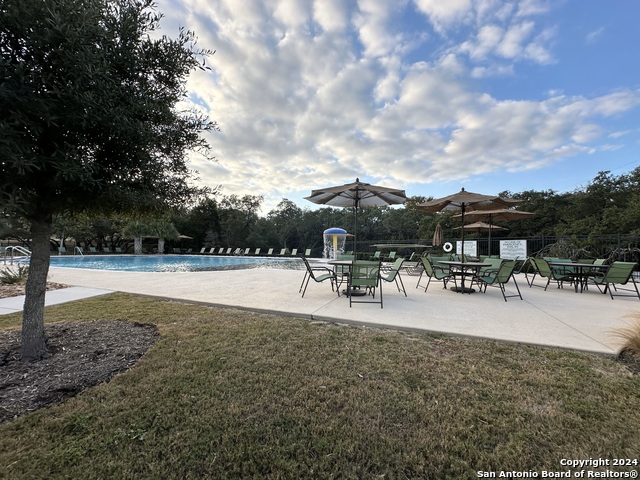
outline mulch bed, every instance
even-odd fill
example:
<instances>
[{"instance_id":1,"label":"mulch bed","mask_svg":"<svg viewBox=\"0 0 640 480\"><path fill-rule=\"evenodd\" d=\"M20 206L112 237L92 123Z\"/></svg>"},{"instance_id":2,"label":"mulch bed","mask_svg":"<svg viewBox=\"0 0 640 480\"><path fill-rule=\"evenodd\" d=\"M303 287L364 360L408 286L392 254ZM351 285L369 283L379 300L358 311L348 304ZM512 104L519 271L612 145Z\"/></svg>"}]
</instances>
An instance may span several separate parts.
<instances>
[{"instance_id":1,"label":"mulch bed","mask_svg":"<svg viewBox=\"0 0 640 480\"><path fill-rule=\"evenodd\" d=\"M38 362L21 362L20 357L21 331L15 330L0 332L0 423L13 419L28 412L59 403L90 387L109 380L118 373L131 368L136 362L160 337L155 325L128 322L123 320L99 320L73 323L53 324L45 327L49 354Z\"/></svg>"}]
</instances>

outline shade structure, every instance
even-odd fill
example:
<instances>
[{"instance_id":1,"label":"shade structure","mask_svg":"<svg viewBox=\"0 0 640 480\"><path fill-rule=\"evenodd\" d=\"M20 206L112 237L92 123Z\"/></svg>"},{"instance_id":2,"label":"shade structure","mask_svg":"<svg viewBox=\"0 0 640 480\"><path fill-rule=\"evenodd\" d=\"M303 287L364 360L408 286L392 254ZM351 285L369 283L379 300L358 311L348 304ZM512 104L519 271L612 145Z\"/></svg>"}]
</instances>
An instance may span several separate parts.
<instances>
[{"instance_id":1,"label":"shade structure","mask_svg":"<svg viewBox=\"0 0 640 480\"><path fill-rule=\"evenodd\" d=\"M499 209L495 210L478 210L466 213L466 218L469 220L479 220L484 221L491 225L495 222L506 221L522 220L533 217L534 213L511 209ZM490 230L488 250L488 254L491 255L491 228ZM462 217L462 215L454 215L454 218ZM497 230L494 226L492 230Z\"/></svg>"},{"instance_id":2,"label":"shade structure","mask_svg":"<svg viewBox=\"0 0 640 480\"><path fill-rule=\"evenodd\" d=\"M357 230L357 214L359 208L378 207L405 203L407 199L405 191L391 188L373 185L368 183L361 182L358 177L354 183L314 190L312 190L311 195L304 198L313 203L331 206L350 208L354 208L354 259L356 254Z\"/></svg>"},{"instance_id":3,"label":"shade structure","mask_svg":"<svg viewBox=\"0 0 640 480\"><path fill-rule=\"evenodd\" d=\"M505 198L493 195L485 195L471 192L467 192L463 187L460 191L451 195L420 204L415 204L417 209L431 212L448 211L461 211L462 224L464 224L465 213L468 211L483 210L494 210L500 208L506 208L518 205L522 202L518 200ZM464 229L462 229L462 244L461 255L464 260ZM462 278L462 287L461 291L471 291L464 288L464 275Z\"/></svg>"},{"instance_id":4,"label":"shade structure","mask_svg":"<svg viewBox=\"0 0 640 480\"><path fill-rule=\"evenodd\" d=\"M443 230L441 225L439 221L435 228L434 234L432 240L432 245L435 246L439 246L443 244L444 243L444 239Z\"/></svg>"}]
</instances>

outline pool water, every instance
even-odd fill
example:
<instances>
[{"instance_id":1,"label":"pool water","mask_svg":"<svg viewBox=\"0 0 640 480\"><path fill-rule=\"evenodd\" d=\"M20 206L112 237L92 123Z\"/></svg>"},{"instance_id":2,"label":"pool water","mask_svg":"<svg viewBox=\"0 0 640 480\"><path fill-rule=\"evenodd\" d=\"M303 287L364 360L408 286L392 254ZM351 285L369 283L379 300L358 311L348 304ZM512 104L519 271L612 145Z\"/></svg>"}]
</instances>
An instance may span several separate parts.
<instances>
[{"instance_id":1,"label":"pool water","mask_svg":"<svg viewBox=\"0 0 640 480\"><path fill-rule=\"evenodd\" d=\"M82 256L76 255L74 256L52 256L50 266L55 267L61 267L106 270L145 272L179 272L260 268L293 269L304 269L304 263L299 258L276 258L260 257L192 255L88 255Z\"/></svg>"}]
</instances>

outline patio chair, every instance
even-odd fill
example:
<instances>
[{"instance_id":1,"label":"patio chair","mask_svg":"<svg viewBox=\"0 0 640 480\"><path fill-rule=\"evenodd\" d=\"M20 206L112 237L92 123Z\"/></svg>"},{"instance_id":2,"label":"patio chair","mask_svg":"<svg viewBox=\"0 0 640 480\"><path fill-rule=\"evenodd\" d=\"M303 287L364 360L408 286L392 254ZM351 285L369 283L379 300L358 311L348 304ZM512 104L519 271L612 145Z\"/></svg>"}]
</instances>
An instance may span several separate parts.
<instances>
[{"instance_id":1,"label":"patio chair","mask_svg":"<svg viewBox=\"0 0 640 480\"><path fill-rule=\"evenodd\" d=\"M305 257L309 257L311 254L311 250L309 247L307 250L306 248L304 255Z\"/></svg>"},{"instance_id":2,"label":"patio chair","mask_svg":"<svg viewBox=\"0 0 640 480\"><path fill-rule=\"evenodd\" d=\"M640 292L634 278L633 273L637 265L635 262L625 262L617 261L612 263L604 273L598 272L590 279L604 295L608 290L612 300L614 296L631 296L640 298ZM619 290L634 292L636 293L626 294L619 293L613 294ZM627 285L630 281L634 289L620 287L620 285ZM604 291L600 288L604 284Z\"/></svg>"},{"instance_id":3,"label":"patio chair","mask_svg":"<svg viewBox=\"0 0 640 480\"><path fill-rule=\"evenodd\" d=\"M403 292L406 298L407 294L401 278L400 271L404 262L403 258L396 259L389 272L381 274L381 279L385 281L390 283L395 282L399 292Z\"/></svg>"},{"instance_id":4,"label":"patio chair","mask_svg":"<svg viewBox=\"0 0 640 480\"><path fill-rule=\"evenodd\" d=\"M337 286L337 280L336 273L331 269L327 267L311 267L308 261L305 257L301 257L301 258L305 265L306 269L304 277L298 293L302 292L302 299L304 296L309 282L312 278L317 283L321 283L327 280L330 280L332 291L334 291L334 281L336 284L335 290L340 297L339 290Z\"/></svg>"},{"instance_id":5,"label":"patio chair","mask_svg":"<svg viewBox=\"0 0 640 480\"><path fill-rule=\"evenodd\" d=\"M297 256L298 252L298 249L297 248L293 248L290 253L290 256Z\"/></svg>"},{"instance_id":6,"label":"patio chair","mask_svg":"<svg viewBox=\"0 0 640 480\"><path fill-rule=\"evenodd\" d=\"M102 248L104 254L105 253L112 253L112 251L110 247L106 247L106 246Z\"/></svg>"},{"instance_id":7,"label":"patio chair","mask_svg":"<svg viewBox=\"0 0 640 480\"><path fill-rule=\"evenodd\" d=\"M568 282L572 283L575 279L570 275L566 274L561 270L553 270L550 266L547 260L540 258L536 259L531 257L530 261L536 270L530 284L530 287L535 286L542 286L533 284L535 276L539 274L542 278L547 278L547 282L544 287L545 292L552 279L557 282L557 288L563 288L563 282Z\"/></svg>"},{"instance_id":8,"label":"patio chair","mask_svg":"<svg viewBox=\"0 0 640 480\"><path fill-rule=\"evenodd\" d=\"M254 255L260 255L261 249L260 247L259 247L255 249Z\"/></svg>"},{"instance_id":9,"label":"patio chair","mask_svg":"<svg viewBox=\"0 0 640 480\"><path fill-rule=\"evenodd\" d=\"M388 257L387 255L384 259L385 262L391 262L395 261L397 253L396 251L390 251Z\"/></svg>"},{"instance_id":10,"label":"patio chair","mask_svg":"<svg viewBox=\"0 0 640 480\"><path fill-rule=\"evenodd\" d=\"M448 282L453 278L455 284L455 278L451 273L450 269L437 265L433 264L430 258L426 257L422 257L421 260L423 267L423 272L421 273L417 283L416 288L420 286L420 282L423 274L426 274L428 278L427 284L425 288L425 292L426 292L431 281L433 279L443 282L443 288L446 288Z\"/></svg>"},{"instance_id":11,"label":"patio chair","mask_svg":"<svg viewBox=\"0 0 640 480\"><path fill-rule=\"evenodd\" d=\"M513 274L517 263L515 260L507 260L509 261L504 261L498 270L488 270L484 276L478 277L478 284L484 287L484 293L486 293L487 286L498 286L502 293L505 302L507 302L507 298L519 296L522 301L521 294L515 278ZM506 295L505 284L512 278L517 290L517 295Z\"/></svg>"},{"instance_id":12,"label":"patio chair","mask_svg":"<svg viewBox=\"0 0 640 480\"><path fill-rule=\"evenodd\" d=\"M265 255L272 256L273 254L274 248L269 248L267 254Z\"/></svg>"},{"instance_id":13,"label":"patio chair","mask_svg":"<svg viewBox=\"0 0 640 480\"><path fill-rule=\"evenodd\" d=\"M382 287L380 273L381 261L369 261L357 260L353 262L348 282L348 288L350 303L350 307L355 303L379 303L383 309ZM354 294L354 289L365 289L365 295L363 296ZM377 287L379 290L379 300L375 300ZM370 293L372 300L368 299L368 293ZM366 298L366 300L357 300L360 298Z\"/></svg>"}]
</instances>

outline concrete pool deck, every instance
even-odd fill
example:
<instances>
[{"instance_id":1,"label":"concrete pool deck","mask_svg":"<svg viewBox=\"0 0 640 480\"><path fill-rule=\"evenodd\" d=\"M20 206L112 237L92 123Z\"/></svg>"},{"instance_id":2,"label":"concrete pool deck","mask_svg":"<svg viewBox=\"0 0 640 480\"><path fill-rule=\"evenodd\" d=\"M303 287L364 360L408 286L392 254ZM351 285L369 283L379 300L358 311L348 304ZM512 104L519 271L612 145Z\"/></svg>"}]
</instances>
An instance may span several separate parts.
<instances>
[{"instance_id":1,"label":"concrete pool deck","mask_svg":"<svg viewBox=\"0 0 640 480\"><path fill-rule=\"evenodd\" d=\"M634 315L640 317L640 302L637 297L617 297L613 300L593 286L583 293L577 293L569 286L559 290L553 282L548 289L529 287L523 275L516 277L524 300L510 298L505 302L498 288L488 288L487 293L459 294L443 289L440 282L431 284L427 292L415 288L417 277L403 275L408 297L399 292L393 283L383 284L384 308L377 304L355 304L350 309L348 298L332 293L328 283L317 284L311 281L303 299L298 291L305 271L264 269L192 272L130 272L61 268L50 268L49 280L74 287L47 293L47 304L60 303L116 291L166 298L215 306L234 307L255 311L289 315L305 319L348 323L369 326L441 333L557 347L609 354L619 352L621 341L615 335L615 330L630 323ZM21 311L24 296L0 300L0 314ZM545 286L543 279L536 279L535 284ZM514 285L509 283L507 290L515 293Z\"/></svg>"}]
</instances>

